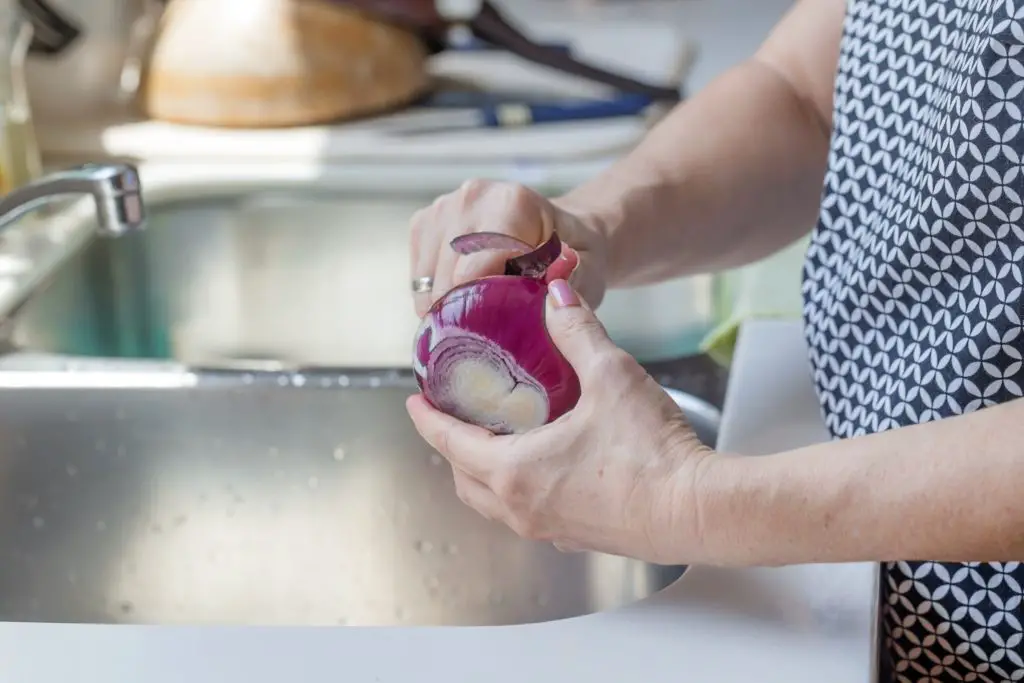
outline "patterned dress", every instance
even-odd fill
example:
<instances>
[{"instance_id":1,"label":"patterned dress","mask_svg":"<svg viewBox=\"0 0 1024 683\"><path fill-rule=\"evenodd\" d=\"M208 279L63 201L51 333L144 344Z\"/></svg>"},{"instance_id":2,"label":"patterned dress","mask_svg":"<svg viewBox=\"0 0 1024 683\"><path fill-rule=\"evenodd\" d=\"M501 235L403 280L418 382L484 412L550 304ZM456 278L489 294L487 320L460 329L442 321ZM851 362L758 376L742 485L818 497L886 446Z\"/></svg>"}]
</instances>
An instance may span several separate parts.
<instances>
[{"instance_id":1,"label":"patterned dress","mask_svg":"<svg viewBox=\"0 0 1024 683\"><path fill-rule=\"evenodd\" d=\"M1021 397L1024 384L1022 322L1024 242L1024 0L849 0L835 90L833 136L820 216L809 250L804 275L805 324L815 379L829 430L837 438L847 438L966 413ZM1024 567L1019 563L977 563L899 562L882 565L882 681L1024 681Z\"/></svg>"}]
</instances>

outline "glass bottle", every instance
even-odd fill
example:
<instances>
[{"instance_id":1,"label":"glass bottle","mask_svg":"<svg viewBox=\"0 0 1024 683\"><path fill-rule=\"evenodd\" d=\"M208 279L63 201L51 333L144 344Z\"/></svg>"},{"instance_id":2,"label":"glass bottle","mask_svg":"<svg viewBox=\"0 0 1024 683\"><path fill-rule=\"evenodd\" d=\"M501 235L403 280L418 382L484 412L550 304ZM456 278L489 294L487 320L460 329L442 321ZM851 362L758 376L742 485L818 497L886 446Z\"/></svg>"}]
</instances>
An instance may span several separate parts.
<instances>
[{"instance_id":1,"label":"glass bottle","mask_svg":"<svg viewBox=\"0 0 1024 683\"><path fill-rule=\"evenodd\" d=\"M0 193L4 194L41 176L42 172L41 156L34 129L25 76L25 63L33 38L33 25L26 15L18 0L0 0Z\"/></svg>"}]
</instances>

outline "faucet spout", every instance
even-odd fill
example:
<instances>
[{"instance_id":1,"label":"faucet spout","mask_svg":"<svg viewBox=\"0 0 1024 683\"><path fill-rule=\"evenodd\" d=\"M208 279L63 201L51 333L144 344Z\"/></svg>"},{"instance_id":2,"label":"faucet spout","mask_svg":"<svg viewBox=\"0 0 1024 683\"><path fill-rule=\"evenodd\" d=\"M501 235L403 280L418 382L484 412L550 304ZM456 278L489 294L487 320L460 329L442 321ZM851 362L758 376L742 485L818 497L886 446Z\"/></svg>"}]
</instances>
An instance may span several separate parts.
<instances>
[{"instance_id":1,"label":"faucet spout","mask_svg":"<svg viewBox=\"0 0 1024 683\"><path fill-rule=\"evenodd\" d=\"M53 201L70 195L89 194L95 201L99 235L117 237L143 228L145 223L145 211L137 169L133 165L120 163L106 164L89 164L76 168L54 173L16 189L0 198L0 233L27 213Z\"/></svg>"}]
</instances>

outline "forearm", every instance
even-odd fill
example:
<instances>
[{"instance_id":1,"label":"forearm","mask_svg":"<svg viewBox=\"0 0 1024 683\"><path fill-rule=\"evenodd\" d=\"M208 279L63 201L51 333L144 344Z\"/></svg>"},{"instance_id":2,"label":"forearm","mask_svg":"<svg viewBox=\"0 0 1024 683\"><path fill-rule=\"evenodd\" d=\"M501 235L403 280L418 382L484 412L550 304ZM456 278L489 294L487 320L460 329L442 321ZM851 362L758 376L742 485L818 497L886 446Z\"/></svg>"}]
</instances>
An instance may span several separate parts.
<instances>
[{"instance_id":1,"label":"forearm","mask_svg":"<svg viewBox=\"0 0 1024 683\"><path fill-rule=\"evenodd\" d=\"M1024 559L1024 399L962 416L862 437L822 444L772 456L727 458L707 469L701 519L708 555L714 563L770 565L818 562L913 560L958 561L1007 561Z\"/></svg>"},{"instance_id":2,"label":"forearm","mask_svg":"<svg viewBox=\"0 0 1024 683\"><path fill-rule=\"evenodd\" d=\"M753 60L724 75L689 102L677 107L628 157L563 199L575 209L588 212L609 236L609 279L612 286L642 285L680 275L715 270L754 261L787 244L813 225L827 157L828 135L811 109L774 70Z\"/></svg>"}]
</instances>

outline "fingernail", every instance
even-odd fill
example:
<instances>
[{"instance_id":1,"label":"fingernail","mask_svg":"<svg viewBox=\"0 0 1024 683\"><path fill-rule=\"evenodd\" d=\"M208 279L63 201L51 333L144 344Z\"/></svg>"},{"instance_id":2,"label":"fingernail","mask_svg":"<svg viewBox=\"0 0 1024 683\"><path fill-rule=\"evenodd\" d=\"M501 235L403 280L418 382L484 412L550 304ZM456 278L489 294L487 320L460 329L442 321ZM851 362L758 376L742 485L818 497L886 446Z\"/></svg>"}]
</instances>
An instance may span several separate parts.
<instances>
[{"instance_id":1,"label":"fingernail","mask_svg":"<svg viewBox=\"0 0 1024 683\"><path fill-rule=\"evenodd\" d=\"M551 296L556 307L561 308L581 305L577 295L570 285L564 280L560 279L550 282L548 288Z\"/></svg>"}]
</instances>

